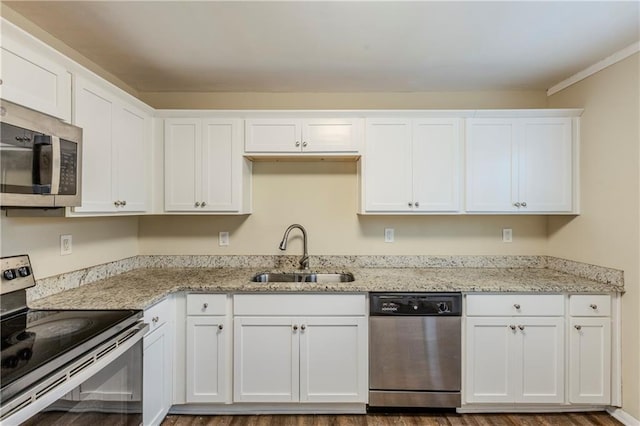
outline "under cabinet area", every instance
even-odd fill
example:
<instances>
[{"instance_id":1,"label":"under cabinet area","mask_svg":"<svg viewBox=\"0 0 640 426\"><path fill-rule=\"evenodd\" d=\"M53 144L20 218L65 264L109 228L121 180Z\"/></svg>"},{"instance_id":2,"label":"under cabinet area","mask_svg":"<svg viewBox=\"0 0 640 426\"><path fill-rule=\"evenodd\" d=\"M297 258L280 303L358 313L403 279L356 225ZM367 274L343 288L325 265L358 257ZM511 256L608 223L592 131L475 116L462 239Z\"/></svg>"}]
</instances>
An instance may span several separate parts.
<instances>
[{"instance_id":1,"label":"under cabinet area","mask_svg":"<svg viewBox=\"0 0 640 426\"><path fill-rule=\"evenodd\" d=\"M566 117L533 118L475 118L466 120L466 211L471 212L493 212L526 213L559 212L564 213L577 211L575 197L576 193L575 162L577 156L574 142L573 119Z\"/></svg>"},{"instance_id":2,"label":"under cabinet area","mask_svg":"<svg viewBox=\"0 0 640 426\"><path fill-rule=\"evenodd\" d=\"M230 361L227 357L230 339L231 330L227 315L227 296L222 294L187 294L186 299L187 303L185 363L186 372L185 377L186 394L185 399L187 403L222 403L227 402L229 396L228 387L228 379L230 372Z\"/></svg>"},{"instance_id":3,"label":"under cabinet area","mask_svg":"<svg viewBox=\"0 0 640 426\"><path fill-rule=\"evenodd\" d=\"M467 403L561 403L565 402L564 335L565 326L564 313L564 295L482 295L466 295L466 382L465 391ZM493 311L493 316L488 316Z\"/></svg>"},{"instance_id":4,"label":"under cabinet area","mask_svg":"<svg viewBox=\"0 0 640 426\"><path fill-rule=\"evenodd\" d=\"M367 396L367 344L366 299L364 295L310 295L286 294L256 295L234 295L234 402L280 402L365 403Z\"/></svg>"},{"instance_id":5,"label":"under cabinet area","mask_svg":"<svg viewBox=\"0 0 640 426\"><path fill-rule=\"evenodd\" d=\"M165 181L164 192L164 207L167 212L213 213L218 212L233 214L244 214L250 212L251 163L242 157L242 120L236 119L171 118L165 120L164 151L165 155L164 174Z\"/></svg>"},{"instance_id":6,"label":"under cabinet area","mask_svg":"<svg viewBox=\"0 0 640 426\"><path fill-rule=\"evenodd\" d=\"M354 155L359 153L362 135L360 119L344 118L313 118L300 119L294 118L256 118L245 120L245 153L250 154L299 154L306 153L339 154L350 153Z\"/></svg>"},{"instance_id":7,"label":"under cabinet area","mask_svg":"<svg viewBox=\"0 0 640 426\"><path fill-rule=\"evenodd\" d=\"M77 75L74 80L74 117L73 124L83 128L82 163L82 206L73 208L73 213L143 213L148 209L149 189L147 172L148 168L150 147L150 118L148 114L134 106L122 101L103 84Z\"/></svg>"},{"instance_id":8,"label":"under cabinet area","mask_svg":"<svg viewBox=\"0 0 640 426\"><path fill-rule=\"evenodd\" d=\"M430 212L456 212L460 211L461 153L461 118L403 119L395 118L387 119L366 119L366 139L365 150L361 161L362 197L361 211L366 213L387 212L423 213Z\"/></svg>"},{"instance_id":9,"label":"under cabinet area","mask_svg":"<svg viewBox=\"0 0 640 426\"><path fill-rule=\"evenodd\" d=\"M576 404L611 404L611 357L612 347L611 324L611 297L607 295L572 295L569 299L570 303L569 342L569 392L570 402Z\"/></svg>"}]
</instances>

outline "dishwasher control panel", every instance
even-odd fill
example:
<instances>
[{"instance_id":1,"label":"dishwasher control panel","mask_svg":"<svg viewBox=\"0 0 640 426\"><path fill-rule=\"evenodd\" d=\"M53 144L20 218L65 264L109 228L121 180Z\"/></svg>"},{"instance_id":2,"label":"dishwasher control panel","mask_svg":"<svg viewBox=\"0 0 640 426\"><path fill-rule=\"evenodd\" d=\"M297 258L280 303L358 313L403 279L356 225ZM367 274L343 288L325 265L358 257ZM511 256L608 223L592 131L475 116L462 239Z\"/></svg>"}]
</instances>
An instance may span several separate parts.
<instances>
[{"instance_id":1,"label":"dishwasher control panel","mask_svg":"<svg viewBox=\"0 0 640 426\"><path fill-rule=\"evenodd\" d=\"M462 298L461 293L370 293L370 316L396 315L401 316L461 316L462 308Z\"/></svg>"}]
</instances>

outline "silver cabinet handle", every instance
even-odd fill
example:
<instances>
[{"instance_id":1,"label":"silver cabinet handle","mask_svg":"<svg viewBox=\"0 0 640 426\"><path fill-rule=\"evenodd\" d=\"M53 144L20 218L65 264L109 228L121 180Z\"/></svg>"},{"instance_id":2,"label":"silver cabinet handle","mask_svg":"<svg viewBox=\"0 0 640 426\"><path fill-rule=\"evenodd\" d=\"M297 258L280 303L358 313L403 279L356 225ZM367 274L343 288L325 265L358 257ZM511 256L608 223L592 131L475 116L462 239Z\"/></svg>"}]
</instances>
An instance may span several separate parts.
<instances>
[{"instance_id":1,"label":"silver cabinet handle","mask_svg":"<svg viewBox=\"0 0 640 426\"><path fill-rule=\"evenodd\" d=\"M118 207L120 205L119 201L114 201L114 206Z\"/></svg>"},{"instance_id":2,"label":"silver cabinet handle","mask_svg":"<svg viewBox=\"0 0 640 426\"><path fill-rule=\"evenodd\" d=\"M517 303L513 305L516 310L520 310L521 307L519 303L518 305Z\"/></svg>"},{"instance_id":3,"label":"silver cabinet handle","mask_svg":"<svg viewBox=\"0 0 640 426\"><path fill-rule=\"evenodd\" d=\"M580 331L582 327L579 325L575 325L574 328L579 331Z\"/></svg>"},{"instance_id":4,"label":"silver cabinet handle","mask_svg":"<svg viewBox=\"0 0 640 426\"><path fill-rule=\"evenodd\" d=\"M221 323L219 326L218 324L218 329L221 330L223 330L223 326Z\"/></svg>"},{"instance_id":5,"label":"silver cabinet handle","mask_svg":"<svg viewBox=\"0 0 640 426\"><path fill-rule=\"evenodd\" d=\"M419 203L417 200L415 203L415 207L419 207Z\"/></svg>"},{"instance_id":6,"label":"silver cabinet handle","mask_svg":"<svg viewBox=\"0 0 640 426\"><path fill-rule=\"evenodd\" d=\"M296 331L298 330L298 325L293 325L293 330Z\"/></svg>"},{"instance_id":7,"label":"silver cabinet handle","mask_svg":"<svg viewBox=\"0 0 640 426\"><path fill-rule=\"evenodd\" d=\"M152 321L154 324L158 322L159 321L159 317L157 316L156 316L152 318Z\"/></svg>"},{"instance_id":8,"label":"silver cabinet handle","mask_svg":"<svg viewBox=\"0 0 640 426\"><path fill-rule=\"evenodd\" d=\"M514 206L517 208L518 208L522 205L518 202L517 202L513 204L515 205Z\"/></svg>"},{"instance_id":9,"label":"silver cabinet handle","mask_svg":"<svg viewBox=\"0 0 640 426\"><path fill-rule=\"evenodd\" d=\"M518 329L522 331L523 330L525 329L525 326L523 325L518 325Z\"/></svg>"},{"instance_id":10,"label":"silver cabinet handle","mask_svg":"<svg viewBox=\"0 0 640 426\"><path fill-rule=\"evenodd\" d=\"M308 144L305 140L302 144L303 147L307 147L308 145Z\"/></svg>"},{"instance_id":11,"label":"silver cabinet handle","mask_svg":"<svg viewBox=\"0 0 640 426\"><path fill-rule=\"evenodd\" d=\"M509 328L514 331L516 328L516 326L514 325L509 325Z\"/></svg>"},{"instance_id":12,"label":"silver cabinet handle","mask_svg":"<svg viewBox=\"0 0 640 426\"><path fill-rule=\"evenodd\" d=\"M594 310L597 310L598 306L595 304L590 304L590 308Z\"/></svg>"},{"instance_id":13,"label":"silver cabinet handle","mask_svg":"<svg viewBox=\"0 0 640 426\"><path fill-rule=\"evenodd\" d=\"M413 203L412 202L408 202L408 206L411 207L413 207Z\"/></svg>"},{"instance_id":14,"label":"silver cabinet handle","mask_svg":"<svg viewBox=\"0 0 640 426\"><path fill-rule=\"evenodd\" d=\"M203 208L206 206L206 202L203 201L201 204L201 208L202 206Z\"/></svg>"},{"instance_id":15,"label":"silver cabinet handle","mask_svg":"<svg viewBox=\"0 0 640 426\"><path fill-rule=\"evenodd\" d=\"M203 309L207 309L208 307L208 303L204 303L203 305Z\"/></svg>"},{"instance_id":16,"label":"silver cabinet handle","mask_svg":"<svg viewBox=\"0 0 640 426\"><path fill-rule=\"evenodd\" d=\"M200 207L200 202L195 202L195 207Z\"/></svg>"},{"instance_id":17,"label":"silver cabinet handle","mask_svg":"<svg viewBox=\"0 0 640 426\"><path fill-rule=\"evenodd\" d=\"M295 144L296 147L299 147L300 146L300 142L298 141L296 141Z\"/></svg>"},{"instance_id":18,"label":"silver cabinet handle","mask_svg":"<svg viewBox=\"0 0 640 426\"><path fill-rule=\"evenodd\" d=\"M523 207L527 207L527 203L526 202L522 202L521 205Z\"/></svg>"},{"instance_id":19,"label":"silver cabinet handle","mask_svg":"<svg viewBox=\"0 0 640 426\"><path fill-rule=\"evenodd\" d=\"M300 328L302 329L300 330L305 330L306 329L306 325L302 324Z\"/></svg>"},{"instance_id":20,"label":"silver cabinet handle","mask_svg":"<svg viewBox=\"0 0 640 426\"><path fill-rule=\"evenodd\" d=\"M121 205L124 206L126 206L127 202L126 204L126 200L122 200L124 201L121 201Z\"/></svg>"}]
</instances>

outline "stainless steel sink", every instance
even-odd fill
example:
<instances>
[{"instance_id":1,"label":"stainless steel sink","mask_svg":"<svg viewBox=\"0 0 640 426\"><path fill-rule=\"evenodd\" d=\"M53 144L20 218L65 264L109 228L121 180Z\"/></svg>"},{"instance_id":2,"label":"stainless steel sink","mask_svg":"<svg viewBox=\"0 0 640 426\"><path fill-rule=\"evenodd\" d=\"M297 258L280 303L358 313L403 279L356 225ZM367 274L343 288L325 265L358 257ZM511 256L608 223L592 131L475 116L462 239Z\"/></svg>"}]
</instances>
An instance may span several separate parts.
<instances>
[{"instance_id":1,"label":"stainless steel sink","mask_svg":"<svg viewBox=\"0 0 640 426\"><path fill-rule=\"evenodd\" d=\"M319 273L294 272L290 273L261 273L256 275L251 278L251 281L264 283L275 282L299 282L322 283L332 283L351 282L355 279L352 273Z\"/></svg>"}]
</instances>

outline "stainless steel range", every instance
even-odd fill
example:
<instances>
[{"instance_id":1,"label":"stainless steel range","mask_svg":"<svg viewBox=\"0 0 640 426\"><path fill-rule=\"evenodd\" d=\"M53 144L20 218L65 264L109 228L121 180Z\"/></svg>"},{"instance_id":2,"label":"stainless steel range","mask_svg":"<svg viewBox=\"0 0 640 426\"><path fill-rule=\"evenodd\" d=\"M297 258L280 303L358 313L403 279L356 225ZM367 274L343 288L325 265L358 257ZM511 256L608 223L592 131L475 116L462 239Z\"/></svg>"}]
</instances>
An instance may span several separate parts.
<instances>
[{"instance_id":1,"label":"stainless steel range","mask_svg":"<svg viewBox=\"0 0 640 426\"><path fill-rule=\"evenodd\" d=\"M460 293L373 293L370 298L370 380L369 407L455 408L461 405L461 307L462 299Z\"/></svg>"},{"instance_id":2,"label":"stainless steel range","mask_svg":"<svg viewBox=\"0 0 640 426\"><path fill-rule=\"evenodd\" d=\"M0 288L1 326L0 394L1 398L0 419L3 425L25 424L51 424L54 420L59 424L66 424L65 415L72 415L77 421L79 415L105 420L112 424L139 424L142 420L142 337L148 326L141 322L142 312L133 310L94 311L82 310L31 310L26 307L26 289L35 285L29 258L24 255L1 258L2 271Z\"/></svg>"}]
</instances>

